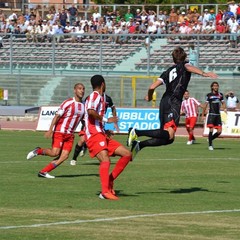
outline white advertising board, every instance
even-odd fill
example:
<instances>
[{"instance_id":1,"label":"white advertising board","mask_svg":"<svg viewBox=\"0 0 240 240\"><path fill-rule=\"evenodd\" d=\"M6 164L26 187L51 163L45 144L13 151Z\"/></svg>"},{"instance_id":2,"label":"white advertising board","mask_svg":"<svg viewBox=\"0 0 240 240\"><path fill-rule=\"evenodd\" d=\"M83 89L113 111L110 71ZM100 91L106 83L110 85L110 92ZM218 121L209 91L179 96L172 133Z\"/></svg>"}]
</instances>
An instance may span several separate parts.
<instances>
[{"instance_id":1,"label":"white advertising board","mask_svg":"<svg viewBox=\"0 0 240 240\"><path fill-rule=\"evenodd\" d=\"M232 112L228 111L226 114L224 111L221 111L222 127L222 132L221 137L240 137L240 112ZM204 131L203 135L206 136L208 135L209 131L209 130L206 125L206 123L205 121L204 127ZM206 118L207 120L207 117Z\"/></svg>"}]
</instances>

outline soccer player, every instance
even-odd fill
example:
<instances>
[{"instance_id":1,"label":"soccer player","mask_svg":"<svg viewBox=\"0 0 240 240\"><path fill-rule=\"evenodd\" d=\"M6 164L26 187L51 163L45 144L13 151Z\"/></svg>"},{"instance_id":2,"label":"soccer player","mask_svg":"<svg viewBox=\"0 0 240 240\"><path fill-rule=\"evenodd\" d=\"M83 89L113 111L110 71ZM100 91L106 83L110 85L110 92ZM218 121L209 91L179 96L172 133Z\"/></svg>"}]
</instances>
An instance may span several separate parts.
<instances>
[{"instance_id":1,"label":"soccer player","mask_svg":"<svg viewBox=\"0 0 240 240\"><path fill-rule=\"evenodd\" d=\"M133 158L136 156L137 152L145 147L149 147L167 145L173 143L175 136L180 117L180 112L183 95L186 90L191 77L191 72L205 77L217 78L218 77L215 73L211 72L205 72L198 68L192 65L186 61L187 55L182 47L178 47L173 50L172 54L174 65L162 73L160 77L153 83L149 86L147 97L146 95L145 100L151 102L154 90L161 85L166 84L166 90L161 99L159 109L159 116L161 125L160 129L146 130L139 130L132 128L129 129L128 134L127 145L132 147L131 149ZM137 141L137 137L141 136L146 136L151 138L144 141Z\"/></svg>"},{"instance_id":2,"label":"soccer player","mask_svg":"<svg viewBox=\"0 0 240 240\"><path fill-rule=\"evenodd\" d=\"M197 120L198 111L198 107L204 108L203 107L205 106L202 104L196 99L192 97L191 98L188 90L186 90L183 96L184 98L184 99L181 106L181 115L184 114L185 114L185 126L189 136L188 138L187 145L191 145L191 144L195 143L194 130Z\"/></svg>"},{"instance_id":3,"label":"soccer player","mask_svg":"<svg viewBox=\"0 0 240 240\"><path fill-rule=\"evenodd\" d=\"M222 123L221 118L220 109L222 106L222 110L227 111L226 106L224 99L223 94L219 92L219 86L218 82L212 82L211 87L211 92L206 95L206 101L204 105L202 116L203 117L208 105L209 105L209 108L207 122L207 126L209 129L208 142L210 151L214 150L213 145L213 143L212 143L215 138L219 137L222 131ZM218 130L213 134L214 129Z\"/></svg>"},{"instance_id":4,"label":"soccer player","mask_svg":"<svg viewBox=\"0 0 240 240\"><path fill-rule=\"evenodd\" d=\"M85 137L84 124L83 126L80 132L79 131L79 136L80 138L78 142L75 147L73 157L71 161L70 160L70 165L75 166L77 163L77 158L80 154L80 157L82 157L84 156L87 149L87 147L85 141ZM110 107L112 111L112 115L117 117L116 108L113 102L111 97L106 94L104 94L105 102L106 104L105 111L107 111L107 108ZM117 123L114 123L114 126L117 132L119 132L119 128Z\"/></svg>"},{"instance_id":5,"label":"soccer player","mask_svg":"<svg viewBox=\"0 0 240 240\"><path fill-rule=\"evenodd\" d=\"M42 148L38 147L28 153L27 158L29 160L38 155L43 155L53 157L60 156L53 160L38 173L38 177L50 178L54 178L56 177L49 174L49 173L67 159L71 151L74 140L74 132L79 123L84 117L84 105L82 101L85 91L85 86L81 83L77 83L74 87L74 97L66 100L61 104L56 114L51 123L49 130L45 133L45 137L49 138L52 137L52 148Z\"/></svg>"},{"instance_id":6,"label":"soccer player","mask_svg":"<svg viewBox=\"0 0 240 240\"><path fill-rule=\"evenodd\" d=\"M104 123L117 123L118 121L117 116L113 116L109 118L104 117L106 105L104 94L106 87L105 81L102 75L94 75L91 79L91 83L93 91L87 98L85 104L85 132L86 142L89 152L91 158L95 157L99 160L100 164L99 171L101 186L101 192L99 198L103 199L118 200L118 199L113 188L114 181L121 173L132 159L132 155L130 151L125 147L121 144L107 135L104 130ZM117 162L110 175L109 176L110 164L110 156L120 156L120 158Z\"/></svg>"}]
</instances>

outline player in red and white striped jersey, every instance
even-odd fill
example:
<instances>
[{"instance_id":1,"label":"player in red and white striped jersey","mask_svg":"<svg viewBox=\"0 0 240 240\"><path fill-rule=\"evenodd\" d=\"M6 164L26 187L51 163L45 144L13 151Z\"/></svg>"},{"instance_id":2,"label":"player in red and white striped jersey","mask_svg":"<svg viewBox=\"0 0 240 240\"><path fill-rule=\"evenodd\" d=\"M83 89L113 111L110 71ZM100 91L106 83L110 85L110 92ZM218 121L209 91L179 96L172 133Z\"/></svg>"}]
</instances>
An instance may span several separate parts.
<instances>
[{"instance_id":1,"label":"player in red and white striped jersey","mask_svg":"<svg viewBox=\"0 0 240 240\"><path fill-rule=\"evenodd\" d=\"M195 126L197 121L198 111L198 107L204 108L203 107L203 106L199 101L192 97L190 97L189 92L187 89L183 95L184 99L182 102L181 109L181 114L185 114L185 123L186 129L189 135L187 145L190 145L194 143L195 142L194 131Z\"/></svg>"},{"instance_id":2,"label":"player in red and white striped jersey","mask_svg":"<svg viewBox=\"0 0 240 240\"><path fill-rule=\"evenodd\" d=\"M114 181L121 173L125 168L129 162L132 158L131 152L124 146L109 136L107 134L104 130L104 122L113 123L117 123L118 119L116 115L107 119L104 116L105 112L106 104L104 96L105 88L106 87L104 78L100 75L94 75L91 79L91 83L93 91L86 100L85 105L85 129L86 143L89 150L89 153L92 158L95 157L99 160L100 164L99 171L101 186L101 192L99 196L102 200L103 199L117 200L118 198L115 193L113 186ZM110 156L120 156L120 158L109 176L110 164Z\"/></svg>"},{"instance_id":3,"label":"player in red and white striped jersey","mask_svg":"<svg viewBox=\"0 0 240 240\"><path fill-rule=\"evenodd\" d=\"M74 97L66 100L61 104L55 116L52 121L48 131L45 133L45 137L48 138L52 137L52 148L42 148L38 147L28 153L27 158L28 160L38 155L44 155L52 157L60 156L55 159L40 171L38 174L39 177L54 178L54 176L51 176L49 173L67 159L71 151L74 140L74 132L81 120L83 120L84 115L85 111L82 101L85 91L85 86L81 83L77 83L74 87Z\"/></svg>"}]
</instances>

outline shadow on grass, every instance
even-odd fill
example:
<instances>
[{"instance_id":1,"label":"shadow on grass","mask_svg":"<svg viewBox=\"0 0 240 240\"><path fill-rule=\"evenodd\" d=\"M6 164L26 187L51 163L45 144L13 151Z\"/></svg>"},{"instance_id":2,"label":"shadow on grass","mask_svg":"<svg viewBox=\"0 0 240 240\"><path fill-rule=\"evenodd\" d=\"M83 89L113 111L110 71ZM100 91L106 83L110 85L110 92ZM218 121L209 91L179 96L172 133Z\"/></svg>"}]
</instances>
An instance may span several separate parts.
<instances>
[{"instance_id":1,"label":"shadow on grass","mask_svg":"<svg viewBox=\"0 0 240 240\"><path fill-rule=\"evenodd\" d=\"M186 188L172 189L174 190L168 189L160 189L159 188L160 192L138 192L135 194L139 194L160 193L177 194L184 194L196 192L209 192L213 193L211 192L218 193L226 193L224 192L210 191L207 189L197 187L194 187L190 188Z\"/></svg>"},{"instance_id":2,"label":"shadow on grass","mask_svg":"<svg viewBox=\"0 0 240 240\"><path fill-rule=\"evenodd\" d=\"M99 174L74 174L72 175L59 175L54 177L59 178L68 178L83 177L94 176L99 177Z\"/></svg>"},{"instance_id":3,"label":"shadow on grass","mask_svg":"<svg viewBox=\"0 0 240 240\"><path fill-rule=\"evenodd\" d=\"M185 188L185 189L183 188L171 190L169 193L177 193L182 194L180 193L185 193L200 192L198 191L205 192L209 192L209 190L207 189L197 187L193 187L191 188Z\"/></svg>"}]
</instances>

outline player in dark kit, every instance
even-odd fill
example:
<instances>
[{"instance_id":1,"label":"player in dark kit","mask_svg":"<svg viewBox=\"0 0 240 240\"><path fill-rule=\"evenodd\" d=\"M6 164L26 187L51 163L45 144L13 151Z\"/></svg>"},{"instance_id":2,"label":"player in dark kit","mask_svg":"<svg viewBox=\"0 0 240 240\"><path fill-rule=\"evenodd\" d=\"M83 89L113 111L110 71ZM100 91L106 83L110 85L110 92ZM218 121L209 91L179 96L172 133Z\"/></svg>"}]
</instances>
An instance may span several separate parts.
<instances>
[{"instance_id":1,"label":"player in dark kit","mask_svg":"<svg viewBox=\"0 0 240 240\"><path fill-rule=\"evenodd\" d=\"M206 102L203 109L203 113L202 117L203 117L207 107L209 104L209 109L207 121L207 126L209 129L208 141L209 145L209 150L214 150L212 142L215 138L219 137L222 131L222 124L220 110L221 106L224 111L226 111L226 106L223 95L222 93L218 92L219 88L219 84L217 82L213 82L211 85L211 92L206 95ZM213 134L213 129L217 129L217 132Z\"/></svg>"},{"instance_id":2,"label":"player in dark kit","mask_svg":"<svg viewBox=\"0 0 240 240\"><path fill-rule=\"evenodd\" d=\"M175 64L167 70L163 72L156 82L150 85L147 96L146 95L145 100L151 102L154 90L161 85L166 84L166 90L161 99L159 109L160 113L159 114L160 122L161 126L160 129L148 130L139 130L132 128L129 129L128 134L127 145L131 147L132 155L134 158L138 151L145 147L167 145L173 143L175 135L180 118L180 112L183 95L187 88L191 77L191 73L195 73L204 77L216 78L218 77L215 73L211 72L205 72L198 68L192 65L186 61L187 54L185 52L182 47L178 47L173 50L172 54L173 60ZM144 141L137 141L137 137L141 136L146 136L151 138Z\"/></svg>"}]
</instances>

